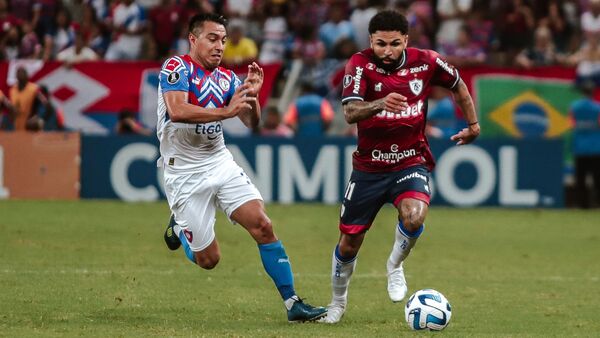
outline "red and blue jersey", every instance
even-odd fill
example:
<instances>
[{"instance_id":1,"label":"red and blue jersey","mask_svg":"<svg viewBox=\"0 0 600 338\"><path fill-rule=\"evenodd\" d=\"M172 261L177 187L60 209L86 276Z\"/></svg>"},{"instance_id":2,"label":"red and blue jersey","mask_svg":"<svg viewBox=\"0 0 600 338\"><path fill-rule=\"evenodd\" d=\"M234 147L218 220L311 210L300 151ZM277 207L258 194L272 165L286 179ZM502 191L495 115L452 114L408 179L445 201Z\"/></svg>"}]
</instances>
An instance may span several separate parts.
<instances>
[{"instance_id":1,"label":"red and blue jersey","mask_svg":"<svg viewBox=\"0 0 600 338\"><path fill-rule=\"evenodd\" d=\"M357 100L370 102L383 98L393 91L406 97L409 107L405 111L389 112L385 110L357 123L358 135L358 146L353 156L353 166L356 170L368 172L386 172L397 171L416 165L425 165L431 170L434 166L434 162L425 133L428 97L434 85L452 89L460 82L459 72L435 51L408 48L402 53L400 65L394 70L390 72L376 66L376 57L370 48L353 55L346 65L343 83L342 104Z\"/></svg>"},{"instance_id":2,"label":"red and blue jersey","mask_svg":"<svg viewBox=\"0 0 600 338\"><path fill-rule=\"evenodd\" d=\"M237 87L242 83L233 71L220 67L210 71L193 61L189 55L173 56L164 63L159 74L159 82L157 135L161 143L160 149L164 163L190 170L209 165L220 158L217 154L226 150L224 141L222 121L215 121L201 124L183 123L175 123L170 120L168 111L164 98L165 93L171 91L182 91L188 94L188 103L205 108L222 108L228 105Z\"/></svg>"}]
</instances>

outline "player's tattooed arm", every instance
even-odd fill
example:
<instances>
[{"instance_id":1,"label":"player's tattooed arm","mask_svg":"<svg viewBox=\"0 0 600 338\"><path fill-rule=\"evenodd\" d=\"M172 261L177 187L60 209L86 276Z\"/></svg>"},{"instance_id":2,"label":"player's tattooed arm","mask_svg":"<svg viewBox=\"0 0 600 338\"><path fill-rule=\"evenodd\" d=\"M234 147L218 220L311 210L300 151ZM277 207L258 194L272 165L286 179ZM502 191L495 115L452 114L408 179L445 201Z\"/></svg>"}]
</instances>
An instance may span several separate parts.
<instances>
[{"instance_id":1,"label":"player's tattooed arm","mask_svg":"<svg viewBox=\"0 0 600 338\"><path fill-rule=\"evenodd\" d=\"M363 101L351 101L344 105L344 113L346 121L350 124L369 118L374 115L379 113L384 110L391 112L399 112L409 108L405 97L400 94L392 92L385 97L381 99L369 102Z\"/></svg>"},{"instance_id":2,"label":"player's tattooed arm","mask_svg":"<svg viewBox=\"0 0 600 338\"><path fill-rule=\"evenodd\" d=\"M463 112L466 121L469 127L463 129L451 137L451 140L457 141L457 145L467 144L472 142L480 135L480 127L477 115L472 98L465 83L461 79L457 85L452 91L454 96L455 101L459 106Z\"/></svg>"}]
</instances>

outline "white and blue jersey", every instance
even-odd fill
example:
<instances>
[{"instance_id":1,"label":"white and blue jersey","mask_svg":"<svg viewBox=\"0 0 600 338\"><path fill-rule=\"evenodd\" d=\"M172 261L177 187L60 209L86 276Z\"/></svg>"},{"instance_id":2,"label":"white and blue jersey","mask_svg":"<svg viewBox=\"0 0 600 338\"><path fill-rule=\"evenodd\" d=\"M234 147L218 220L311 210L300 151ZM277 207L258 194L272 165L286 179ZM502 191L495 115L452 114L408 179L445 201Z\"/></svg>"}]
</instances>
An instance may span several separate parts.
<instances>
[{"instance_id":1,"label":"white and blue jersey","mask_svg":"<svg viewBox=\"0 0 600 338\"><path fill-rule=\"evenodd\" d=\"M228 105L237 87L242 83L233 71L218 67L211 72L194 62L189 55L173 56L164 63L159 74L157 135L160 142L160 148L161 158L158 165L184 170L208 169L213 167L226 157L230 159L231 155L225 147L222 122L218 121L200 124L175 123L170 120L163 94L169 91L183 91L188 93L188 102L192 104L207 108L221 108Z\"/></svg>"}]
</instances>

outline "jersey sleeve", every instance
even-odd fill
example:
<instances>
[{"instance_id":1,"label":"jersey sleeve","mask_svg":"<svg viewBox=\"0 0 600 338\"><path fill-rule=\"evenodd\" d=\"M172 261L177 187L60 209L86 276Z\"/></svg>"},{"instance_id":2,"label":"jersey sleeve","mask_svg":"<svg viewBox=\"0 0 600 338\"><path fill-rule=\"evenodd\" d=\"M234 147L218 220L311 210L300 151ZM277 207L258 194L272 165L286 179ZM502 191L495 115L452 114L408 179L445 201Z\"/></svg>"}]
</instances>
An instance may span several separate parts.
<instances>
[{"instance_id":1,"label":"jersey sleeve","mask_svg":"<svg viewBox=\"0 0 600 338\"><path fill-rule=\"evenodd\" d=\"M174 56L167 60L162 67L159 76L159 81L162 93L169 91L182 91L189 92L189 72L185 63L180 57Z\"/></svg>"},{"instance_id":2,"label":"jersey sleeve","mask_svg":"<svg viewBox=\"0 0 600 338\"><path fill-rule=\"evenodd\" d=\"M460 76L458 71L455 67L451 65L438 53L434 51L429 51L429 55L433 66L434 72L432 79L432 84L444 87L448 89L452 89L458 84L460 80Z\"/></svg>"},{"instance_id":3,"label":"jersey sleeve","mask_svg":"<svg viewBox=\"0 0 600 338\"><path fill-rule=\"evenodd\" d=\"M229 89L226 93L226 104L230 104L229 103L236 90L241 84L242 82L240 78L232 71L230 71L229 85Z\"/></svg>"},{"instance_id":4,"label":"jersey sleeve","mask_svg":"<svg viewBox=\"0 0 600 338\"><path fill-rule=\"evenodd\" d=\"M364 75L365 61L365 57L359 54L355 54L350 59L346 65L343 80L342 103L344 104L356 100L364 101L366 90L368 86L367 80Z\"/></svg>"}]
</instances>

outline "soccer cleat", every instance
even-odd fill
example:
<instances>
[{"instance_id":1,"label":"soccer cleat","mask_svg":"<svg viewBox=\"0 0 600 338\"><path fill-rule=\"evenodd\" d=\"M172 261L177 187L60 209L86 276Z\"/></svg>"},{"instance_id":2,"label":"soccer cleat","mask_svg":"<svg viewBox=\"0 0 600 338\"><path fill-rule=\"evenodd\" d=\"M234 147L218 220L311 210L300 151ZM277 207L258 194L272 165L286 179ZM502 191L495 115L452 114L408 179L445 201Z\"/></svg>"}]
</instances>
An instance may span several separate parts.
<instances>
[{"instance_id":1,"label":"soccer cleat","mask_svg":"<svg viewBox=\"0 0 600 338\"><path fill-rule=\"evenodd\" d=\"M339 322L343 316L343 315L345 311L346 304L344 303L333 303L328 305L327 310L327 315L318 320L321 323L334 324Z\"/></svg>"},{"instance_id":2,"label":"soccer cleat","mask_svg":"<svg viewBox=\"0 0 600 338\"><path fill-rule=\"evenodd\" d=\"M301 298L296 298L291 308L287 311L288 321L291 322L297 322L314 321L319 319L327 314L327 308L323 307L315 307L303 302Z\"/></svg>"},{"instance_id":3,"label":"soccer cleat","mask_svg":"<svg viewBox=\"0 0 600 338\"><path fill-rule=\"evenodd\" d=\"M171 215L168 226L167 227L164 234L164 239L167 246L170 250L176 250L181 246L181 242L174 230L174 228L173 228L176 223L174 217L174 215Z\"/></svg>"},{"instance_id":4,"label":"soccer cleat","mask_svg":"<svg viewBox=\"0 0 600 338\"><path fill-rule=\"evenodd\" d=\"M390 299L394 302L399 302L403 300L406 295L407 291L407 286L406 281L404 275L402 263L399 267L388 272L388 292Z\"/></svg>"}]
</instances>

